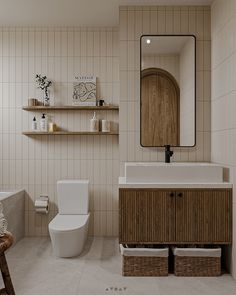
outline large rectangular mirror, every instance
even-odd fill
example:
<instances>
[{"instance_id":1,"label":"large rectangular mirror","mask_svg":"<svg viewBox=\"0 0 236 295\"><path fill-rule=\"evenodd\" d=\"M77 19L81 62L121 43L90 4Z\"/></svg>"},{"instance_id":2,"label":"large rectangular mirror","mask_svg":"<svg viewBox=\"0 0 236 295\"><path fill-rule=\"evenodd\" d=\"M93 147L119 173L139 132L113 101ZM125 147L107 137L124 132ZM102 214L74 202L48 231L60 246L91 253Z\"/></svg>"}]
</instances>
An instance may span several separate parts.
<instances>
[{"instance_id":1,"label":"large rectangular mirror","mask_svg":"<svg viewBox=\"0 0 236 295\"><path fill-rule=\"evenodd\" d=\"M141 145L145 147L161 147L167 145L174 146L193 147L196 143L196 47L196 38L192 35L149 35L145 35L140 38L141 51L140 88L141 86L140 110L140 119Z\"/></svg>"}]
</instances>

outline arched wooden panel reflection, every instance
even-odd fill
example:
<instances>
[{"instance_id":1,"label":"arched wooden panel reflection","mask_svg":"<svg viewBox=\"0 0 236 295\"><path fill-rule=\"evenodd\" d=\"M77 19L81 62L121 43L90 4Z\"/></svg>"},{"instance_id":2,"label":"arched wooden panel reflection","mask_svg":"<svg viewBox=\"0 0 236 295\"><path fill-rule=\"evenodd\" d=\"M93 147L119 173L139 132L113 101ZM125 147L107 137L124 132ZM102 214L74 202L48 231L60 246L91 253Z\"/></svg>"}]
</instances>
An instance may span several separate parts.
<instances>
[{"instance_id":1,"label":"arched wooden panel reflection","mask_svg":"<svg viewBox=\"0 0 236 295\"><path fill-rule=\"evenodd\" d=\"M178 84L174 77L168 72L162 69L156 68L150 68L142 71L141 74L141 145L149 147L154 146L162 146L166 145L177 146L180 144L179 139L179 108L180 92Z\"/></svg>"}]
</instances>

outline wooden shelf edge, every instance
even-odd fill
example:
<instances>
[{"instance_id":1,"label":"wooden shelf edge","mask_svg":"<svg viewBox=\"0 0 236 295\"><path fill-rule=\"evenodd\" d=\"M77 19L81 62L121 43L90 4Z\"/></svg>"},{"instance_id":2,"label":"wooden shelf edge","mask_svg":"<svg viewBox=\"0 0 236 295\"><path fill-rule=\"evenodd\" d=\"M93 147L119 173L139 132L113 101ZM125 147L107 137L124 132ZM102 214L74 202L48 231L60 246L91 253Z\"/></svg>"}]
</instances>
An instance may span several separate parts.
<instances>
[{"instance_id":1,"label":"wooden shelf edge","mask_svg":"<svg viewBox=\"0 0 236 295\"><path fill-rule=\"evenodd\" d=\"M119 110L119 106L114 105L102 106L101 107L97 106L74 106L67 105L63 106L28 106L24 106L23 105L22 110L29 111L43 111L50 110L48 111L59 110L63 110L67 111L74 110Z\"/></svg>"},{"instance_id":2,"label":"wooden shelf edge","mask_svg":"<svg viewBox=\"0 0 236 295\"><path fill-rule=\"evenodd\" d=\"M119 133L117 132L98 132L80 131L73 132L71 131L67 131L49 132L31 131L27 131L22 133L23 135L30 136L49 135L83 135L119 135Z\"/></svg>"}]
</instances>

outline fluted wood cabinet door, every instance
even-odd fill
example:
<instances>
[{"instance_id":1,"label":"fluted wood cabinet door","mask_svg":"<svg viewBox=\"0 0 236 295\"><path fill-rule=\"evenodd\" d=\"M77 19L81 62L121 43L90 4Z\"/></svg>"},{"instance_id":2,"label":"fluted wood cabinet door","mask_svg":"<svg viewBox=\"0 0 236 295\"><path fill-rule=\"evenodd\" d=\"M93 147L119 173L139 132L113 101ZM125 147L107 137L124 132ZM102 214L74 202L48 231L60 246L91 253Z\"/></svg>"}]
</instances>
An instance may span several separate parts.
<instances>
[{"instance_id":1,"label":"fluted wood cabinet door","mask_svg":"<svg viewBox=\"0 0 236 295\"><path fill-rule=\"evenodd\" d=\"M175 222L176 238L176 243L189 243L230 244L232 241L232 193L231 189L218 189L214 190L210 189L201 189L187 190L181 189L180 191L176 191L176 210L175 214L176 218Z\"/></svg>"},{"instance_id":2,"label":"fluted wood cabinet door","mask_svg":"<svg viewBox=\"0 0 236 295\"><path fill-rule=\"evenodd\" d=\"M173 242L175 238L175 230L174 226L175 216L174 212L175 202L174 192L170 190L148 189L120 189L119 198L119 243L168 243Z\"/></svg>"}]
</instances>

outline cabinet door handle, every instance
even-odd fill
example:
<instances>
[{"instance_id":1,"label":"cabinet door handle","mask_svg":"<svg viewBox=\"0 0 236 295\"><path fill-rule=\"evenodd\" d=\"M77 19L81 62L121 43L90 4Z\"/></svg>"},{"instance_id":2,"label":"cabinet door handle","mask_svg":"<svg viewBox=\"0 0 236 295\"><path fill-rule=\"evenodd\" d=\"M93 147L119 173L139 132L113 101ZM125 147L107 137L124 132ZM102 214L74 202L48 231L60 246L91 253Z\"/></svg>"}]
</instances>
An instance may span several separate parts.
<instances>
[{"instance_id":1,"label":"cabinet door handle","mask_svg":"<svg viewBox=\"0 0 236 295\"><path fill-rule=\"evenodd\" d=\"M174 192L172 192L168 195L171 197L174 197L175 193L174 195Z\"/></svg>"},{"instance_id":2,"label":"cabinet door handle","mask_svg":"<svg viewBox=\"0 0 236 295\"><path fill-rule=\"evenodd\" d=\"M179 197L183 197L183 193L178 193L177 197L178 196Z\"/></svg>"}]
</instances>

